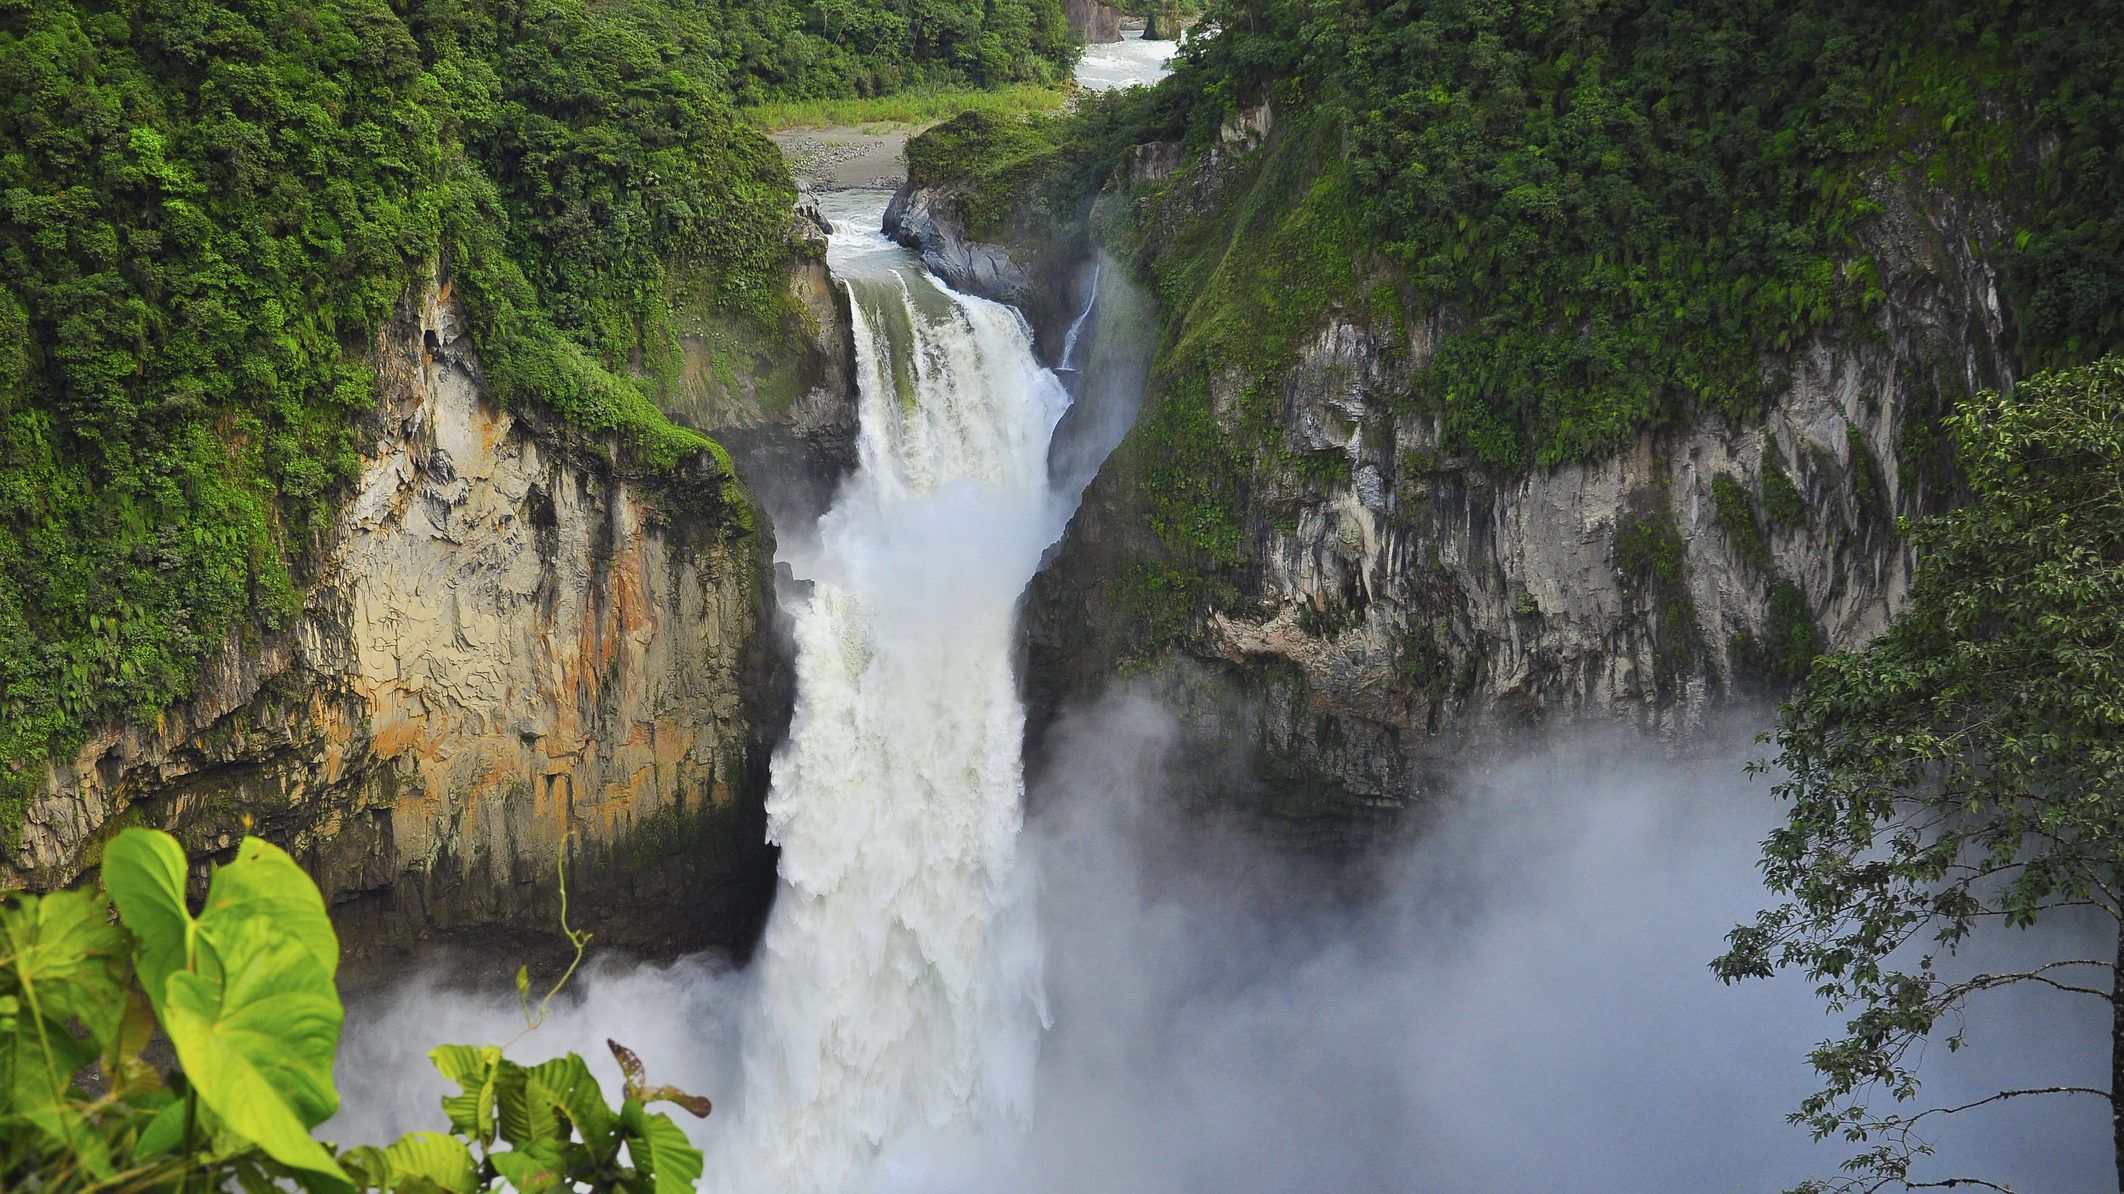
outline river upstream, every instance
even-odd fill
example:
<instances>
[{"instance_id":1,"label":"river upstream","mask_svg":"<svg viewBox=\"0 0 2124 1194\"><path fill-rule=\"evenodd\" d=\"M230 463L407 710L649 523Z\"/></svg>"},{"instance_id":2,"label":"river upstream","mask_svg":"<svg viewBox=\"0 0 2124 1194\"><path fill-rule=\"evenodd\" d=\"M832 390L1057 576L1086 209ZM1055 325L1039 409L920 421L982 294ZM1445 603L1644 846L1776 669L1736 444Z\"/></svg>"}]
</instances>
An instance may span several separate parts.
<instances>
[{"instance_id":1,"label":"river upstream","mask_svg":"<svg viewBox=\"0 0 2124 1194\"><path fill-rule=\"evenodd\" d=\"M1027 777L1014 644L1019 597L1068 521L1076 485L1050 486L1048 449L1071 397L1012 308L951 291L878 230L887 191L829 192L830 266L852 300L860 391L860 463L812 534L778 528L797 658L794 720L773 764L768 833L781 847L779 892L754 964L594 965L513 1057L580 1051L616 1087L603 1039L614 1036L644 1055L652 1077L714 1096L716 1113L692 1128L709 1157L704 1190L755 1194L1331 1191L1776 1190L1833 1167L1841 1152L1812 1145L1782 1118L1811 1088L1804 1051L1835 1028L1798 984L1720 988L1706 968L1726 929L1760 905L1752 861L1775 808L1739 774L1753 724L1682 764L1627 742L1566 742L1499 763L1419 842L1381 863L1380 895L1359 908L1317 900L1291 862L1173 817L1157 799L1178 715L1135 693L1068 712L1049 738L1050 771ZM507 1040L522 1027L514 1000L467 997L426 978L350 1015L340 1077L349 1113L329 1129L355 1140L437 1125L441 1084L422 1058L436 1042ZM2022 1035L1971 1033L1972 1048L1934 1075L1939 1099L2028 1073L2098 1072L2103 1028L2033 995L1998 1016ZM2046 1118L2011 1113L1942 1133L1942 1144L2037 1192L2080 1194L2103 1164L2069 1151L2102 1129L2054 1110ZM1079 79L1096 89L1156 78L1174 47L1133 39L1086 53Z\"/></svg>"}]
</instances>

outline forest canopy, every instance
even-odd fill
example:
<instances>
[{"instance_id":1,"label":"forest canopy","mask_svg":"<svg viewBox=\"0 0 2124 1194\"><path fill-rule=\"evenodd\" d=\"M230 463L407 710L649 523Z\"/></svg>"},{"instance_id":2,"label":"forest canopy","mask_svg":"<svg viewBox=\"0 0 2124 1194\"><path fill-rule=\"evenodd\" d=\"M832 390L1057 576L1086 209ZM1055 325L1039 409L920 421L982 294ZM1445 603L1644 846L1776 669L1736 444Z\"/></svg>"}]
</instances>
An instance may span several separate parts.
<instances>
[{"instance_id":1,"label":"forest canopy","mask_svg":"<svg viewBox=\"0 0 2124 1194\"><path fill-rule=\"evenodd\" d=\"M2010 219L2004 230L1973 229L1966 251L2001 274L2026 367L2072 365L2124 346L2124 130L2124 4L1746 2L1708 6L1665 0L1524 4L1469 0L1220 0L1204 17L1218 32L1185 45L1175 72L1149 96L1094 105L1076 123L1109 126L1121 109L1125 130L1050 128L1056 170L1096 190L1132 143L1176 139L1198 159L1211 152L1236 113L1265 104L1274 112L1271 153L1234 156L1217 185L1168 206L1173 219L1138 236L1178 334L1219 359L1276 359L1257 342L1259 328L1292 329L1269 347L1285 349L1329 307L1435 320L1436 341L1411 398L1441 419L1448 449L1496 469L1546 467L1607 453L1642 430L1715 412L1743 418L1760 409L1795 351L1858 326L1887 297L1870 235L1899 196L1929 193ZM1013 169L995 191L1050 196Z\"/></svg>"},{"instance_id":2,"label":"forest canopy","mask_svg":"<svg viewBox=\"0 0 2124 1194\"><path fill-rule=\"evenodd\" d=\"M772 327L785 317L791 180L774 147L735 116L736 101L795 95L854 95L925 83L996 83L1063 78L1077 50L1057 0L830 0L760 4L569 0L0 0L0 653L0 841L9 838L46 755L75 748L93 725L162 711L190 693L201 660L235 626L275 631L298 613L305 573L357 464L355 425L375 400L364 352L407 290L443 263L453 272L489 382L505 402L530 402L590 431L616 434L638 467L662 469L714 446L659 414L653 397L676 374L675 302L705 303L723 316Z\"/></svg>"}]
</instances>

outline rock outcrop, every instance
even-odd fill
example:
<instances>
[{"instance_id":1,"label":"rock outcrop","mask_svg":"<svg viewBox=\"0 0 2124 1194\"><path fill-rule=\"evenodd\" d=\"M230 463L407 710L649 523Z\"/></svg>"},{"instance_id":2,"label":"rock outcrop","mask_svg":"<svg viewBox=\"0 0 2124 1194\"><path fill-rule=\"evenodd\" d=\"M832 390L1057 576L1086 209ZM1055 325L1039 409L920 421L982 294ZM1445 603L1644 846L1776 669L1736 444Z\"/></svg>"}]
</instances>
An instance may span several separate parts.
<instances>
[{"instance_id":1,"label":"rock outcrop","mask_svg":"<svg viewBox=\"0 0 2124 1194\"><path fill-rule=\"evenodd\" d=\"M91 740L30 806L19 846L0 861L0 881L45 886L71 881L96 866L100 842L123 825L150 824L175 831L201 865L234 845L246 826L288 847L318 878L352 954L384 955L436 939L523 955L553 947L560 913L556 865L565 858L572 920L606 945L665 954L707 946L749 950L772 890L773 857L763 838L767 757L788 716L787 680L772 647L772 537L743 488L705 455L673 477L629 476L623 451L490 400L446 280L410 301L374 344L380 404L365 425L362 474L324 552L299 625L232 634L206 671L192 700L149 723L111 726ZM812 454L820 471L845 454L834 378L848 375L828 341L822 375L790 408L754 419L762 461ZM806 276L798 286L815 322L831 326L831 284Z\"/></svg>"},{"instance_id":2,"label":"rock outcrop","mask_svg":"<svg viewBox=\"0 0 2124 1194\"><path fill-rule=\"evenodd\" d=\"M1726 700L1776 688L1776 643L1850 647L1883 630L1905 594L1912 562L1893 520L1935 506L1945 485L1928 432L1951 395L2011 381L2006 327L1992 267L1969 249L2005 235L2002 217L1936 195L1910 196L1883 182L1872 240L1887 296L1865 324L1807 346L1782 366L1790 379L1759 418L1647 432L1607 459L1521 475L1496 476L1440 451L1436 421L1405 398L1438 333L1435 320L1368 324L1331 309L1277 382L1267 463L1232 483L1245 493L1237 562L1209 580L1210 604L1185 613L1177 649L1136 650L1146 634L1129 596L1163 560L1126 447L1101 474L1028 600L1029 685L1034 721L1130 672L1184 711L1208 756L1249 758L1268 812L1296 838L1347 842L1420 799L1467 763L1528 727L1622 721L1683 741ZM1253 375L1237 367L1208 381L1220 437L1260 436L1239 420ZM1156 146L1130 155L1129 178L1159 179L1173 171L1172 151ZM1269 132L1266 119L1229 131L1227 153L1239 154ZM1159 194L1183 196L1215 180L1174 177ZM1186 170L1217 170L1216 154Z\"/></svg>"},{"instance_id":3,"label":"rock outcrop","mask_svg":"<svg viewBox=\"0 0 2124 1194\"><path fill-rule=\"evenodd\" d=\"M977 240L968 236L955 211L956 187L921 187L908 183L896 192L883 215L883 231L897 242L917 252L928 269L952 287L972 294L1022 305L1037 300L1034 274L1010 248Z\"/></svg>"},{"instance_id":4,"label":"rock outcrop","mask_svg":"<svg viewBox=\"0 0 2124 1194\"><path fill-rule=\"evenodd\" d=\"M1029 322L1042 360L1059 365L1063 334L1083 305L1088 289L1090 255L1084 245L1051 243L1004 245L970 235L961 211L965 193L960 183L924 187L907 181L895 192L881 220L884 233L919 254L925 267L956 290L1016 306Z\"/></svg>"},{"instance_id":5,"label":"rock outcrop","mask_svg":"<svg viewBox=\"0 0 2124 1194\"><path fill-rule=\"evenodd\" d=\"M1122 14L1118 8L1101 0L1066 0L1065 9L1070 28L1083 36L1085 41L1092 44L1110 43L1122 40Z\"/></svg>"},{"instance_id":6,"label":"rock outcrop","mask_svg":"<svg viewBox=\"0 0 2124 1194\"><path fill-rule=\"evenodd\" d=\"M1153 9L1146 16L1144 22L1144 38L1151 40L1180 40L1186 32L1200 21L1200 13L1175 4Z\"/></svg>"},{"instance_id":7,"label":"rock outcrop","mask_svg":"<svg viewBox=\"0 0 2124 1194\"><path fill-rule=\"evenodd\" d=\"M825 260L830 226L812 195L803 193L792 216L790 235L799 252L791 277L793 308L788 324L772 337L736 321L704 320L685 328L680 340L686 365L678 392L663 399L666 411L676 420L710 433L730 450L739 472L778 526L807 526L830 500L841 476L855 465L857 436L852 325L846 294L832 277Z\"/></svg>"}]
</instances>

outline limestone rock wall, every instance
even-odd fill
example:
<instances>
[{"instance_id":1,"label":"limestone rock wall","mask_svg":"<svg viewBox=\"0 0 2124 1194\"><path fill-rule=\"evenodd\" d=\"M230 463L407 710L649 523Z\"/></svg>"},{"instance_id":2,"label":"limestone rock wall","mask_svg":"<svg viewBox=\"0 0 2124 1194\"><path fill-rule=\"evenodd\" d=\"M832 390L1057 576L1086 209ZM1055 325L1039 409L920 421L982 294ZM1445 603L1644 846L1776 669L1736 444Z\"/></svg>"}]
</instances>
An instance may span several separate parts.
<instances>
[{"instance_id":1,"label":"limestone rock wall","mask_svg":"<svg viewBox=\"0 0 2124 1194\"><path fill-rule=\"evenodd\" d=\"M1116 42L1122 40L1122 14L1117 7L1098 0L1065 0L1066 16L1071 29L1083 35L1087 42L1095 44Z\"/></svg>"},{"instance_id":2,"label":"limestone rock wall","mask_svg":"<svg viewBox=\"0 0 2124 1194\"><path fill-rule=\"evenodd\" d=\"M1094 694L1126 671L1182 709L1210 758L1247 758L1265 808L1298 839L1346 840L1419 801L1451 774L1533 727L1620 720L1684 743L1724 703L1770 691L1757 653L1778 632L1772 594L1797 588L1808 620L1829 649L1861 644L1885 627L1907 591L1912 559L1897 537L1893 517L1937 507L1945 483L1927 433L1953 394L2011 381L2007 328L1991 267L1969 249L2006 235L2002 217L1937 195L1909 196L1883 183L1873 240L1888 295L1868 324L1810 345L1780 367L1790 379L1760 418L1647 433L1608 459L1516 476L1495 476L1441 452L1435 423L1403 399L1436 334L1436 322L1417 319L1404 331L1328 311L1279 388L1271 460L1305 461L1303 470L1266 464L1244 479L1243 544L1214 609L1197 611L1178 651L1131 661L1118 592L1163 552L1146 527L1136 476L1121 458L1102 472L1027 602L1030 700L1036 724L1068 700ZM1618 540L1639 524L1655 525L1679 547L1679 582L1658 585L1621 567ZM1765 519L1760 496L1772 471L1788 477L1802 499L1797 522ZM1718 517L1720 478L1749 495L1759 540ZM1247 374L1210 379L1213 411L1241 412ZM1173 153L1137 153L1170 173ZM1167 195L1216 183L1175 179ZM1218 432L1248 435L1233 413Z\"/></svg>"},{"instance_id":3,"label":"limestone rock wall","mask_svg":"<svg viewBox=\"0 0 2124 1194\"><path fill-rule=\"evenodd\" d=\"M299 625L276 633L248 627L225 643L192 701L149 724L112 726L52 775L17 848L0 863L5 884L58 885L90 871L107 834L129 823L167 827L191 847L200 868L239 839L246 819L313 869L354 954L385 954L436 938L521 954L553 947L559 908L556 864L565 856L574 922L608 945L665 953L704 946L749 949L773 885L762 812L768 755L787 715L787 691L771 647L771 533L706 459L688 476L651 480L626 476L617 455L488 399L446 282L409 304L375 342L381 401L367 428L360 481L338 524Z\"/></svg>"}]
</instances>

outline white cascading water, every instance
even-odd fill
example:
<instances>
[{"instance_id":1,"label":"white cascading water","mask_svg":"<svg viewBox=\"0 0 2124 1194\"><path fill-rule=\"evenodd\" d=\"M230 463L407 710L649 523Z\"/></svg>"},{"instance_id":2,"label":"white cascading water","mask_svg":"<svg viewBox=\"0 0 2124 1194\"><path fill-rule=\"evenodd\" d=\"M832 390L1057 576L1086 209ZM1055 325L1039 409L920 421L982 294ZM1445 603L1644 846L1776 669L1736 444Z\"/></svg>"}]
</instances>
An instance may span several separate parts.
<instances>
[{"instance_id":1,"label":"white cascading water","mask_svg":"<svg viewBox=\"0 0 2124 1194\"><path fill-rule=\"evenodd\" d=\"M1085 304L1067 330L1059 363L1055 372L1074 372L1075 351L1081 333L1090 318L1097 301L1100 278L1103 271L1103 261L1095 261L1094 267Z\"/></svg>"},{"instance_id":2,"label":"white cascading water","mask_svg":"<svg viewBox=\"0 0 2124 1194\"><path fill-rule=\"evenodd\" d=\"M1037 362L1024 321L1012 308L949 291L876 230L883 196L850 192L829 198L835 226L828 259L852 297L860 392L860 461L809 545L789 553L789 565L813 590L795 609L797 700L788 740L774 761L768 833L781 847L779 894L764 938L757 1000L745 1037L745 1107L713 1188L791 1194L835 1194L859 1188L885 1148L908 1140L1006 1135L1028 1117L1033 1060L1042 1023L1041 955L1017 854L1021 823L1023 715L1012 667L1015 604L1061 524L1046 476L1049 439L1069 399L1056 377Z\"/></svg>"}]
</instances>

